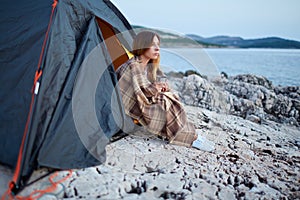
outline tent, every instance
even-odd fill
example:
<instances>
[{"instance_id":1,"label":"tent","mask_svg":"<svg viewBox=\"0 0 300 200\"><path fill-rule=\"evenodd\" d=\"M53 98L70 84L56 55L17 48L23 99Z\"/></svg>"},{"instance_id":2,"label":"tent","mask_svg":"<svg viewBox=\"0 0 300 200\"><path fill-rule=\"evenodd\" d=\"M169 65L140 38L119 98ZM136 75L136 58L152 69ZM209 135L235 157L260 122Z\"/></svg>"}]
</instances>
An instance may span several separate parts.
<instances>
[{"instance_id":1,"label":"tent","mask_svg":"<svg viewBox=\"0 0 300 200\"><path fill-rule=\"evenodd\" d=\"M0 83L1 87L0 94L0 163L15 169L14 177L10 185L11 193L16 193L25 186L30 176L35 169L42 167L47 167L55 169L66 169L81 168L98 165L105 161L105 145L109 142L110 138L124 127L125 116L120 100L115 73L115 69L129 58L125 51L130 49L134 34L128 22L116 7L108 0L76 0L32 1L3 0L1 4L0 25L1 29L0 42Z\"/></svg>"}]
</instances>

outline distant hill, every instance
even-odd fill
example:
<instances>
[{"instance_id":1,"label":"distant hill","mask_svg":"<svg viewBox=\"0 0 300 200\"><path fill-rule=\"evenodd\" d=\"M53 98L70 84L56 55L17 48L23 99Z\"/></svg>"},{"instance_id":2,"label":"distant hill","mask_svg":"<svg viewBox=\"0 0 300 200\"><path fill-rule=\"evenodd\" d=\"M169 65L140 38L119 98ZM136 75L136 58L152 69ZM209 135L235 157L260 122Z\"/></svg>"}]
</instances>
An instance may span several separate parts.
<instances>
[{"instance_id":1,"label":"distant hill","mask_svg":"<svg viewBox=\"0 0 300 200\"><path fill-rule=\"evenodd\" d=\"M300 47L300 42L292 40L289 40L277 37L271 37L256 39L244 39L240 37L220 36L211 37L207 38L204 38L200 36L192 34L188 34L187 36L194 40L198 42L202 42L219 45L223 45L228 47L247 48L278 48L295 49L299 49Z\"/></svg>"},{"instance_id":2,"label":"distant hill","mask_svg":"<svg viewBox=\"0 0 300 200\"><path fill-rule=\"evenodd\" d=\"M180 34L175 32L172 32L169 30L155 29L142 26L133 25L132 27L135 29L135 32L139 32L145 30L149 30L157 32L160 36L161 40L161 46L164 47L193 47L212 48L217 48L224 47L223 45L213 44L205 43L207 42L196 41L189 37L185 35Z\"/></svg>"},{"instance_id":3,"label":"distant hill","mask_svg":"<svg viewBox=\"0 0 300 200\"><path fill-rule=\"evenodd\" d=\"M169 30L155 29L142 26L132 25L136 32L144 30L151 30L156 32L160 35L161 39L161 43L162 47L191 47L214 48L275 48L296 49L300 49L300 41L289 40L277 37L271 37L255 39L244 39L240 37L221 36L217 36L205 38L198 35L192 34L183 35Z\"/></svg>"}]
</instances>

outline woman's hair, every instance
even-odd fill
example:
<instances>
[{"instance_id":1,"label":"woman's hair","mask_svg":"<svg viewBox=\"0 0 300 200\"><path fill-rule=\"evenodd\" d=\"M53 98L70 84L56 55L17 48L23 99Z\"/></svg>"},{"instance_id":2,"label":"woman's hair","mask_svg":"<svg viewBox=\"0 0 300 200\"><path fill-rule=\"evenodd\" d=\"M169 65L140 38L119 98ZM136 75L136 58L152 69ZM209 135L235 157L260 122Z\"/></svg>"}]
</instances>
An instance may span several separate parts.
<instances>
[{"instance_id":1,"label":"woman's hair","mask_svg":"<svg viewBox=\"0 0 300 200\"><path fill-rule=\"evenodd\" d=\"M160 42L160 38L158 34L154 32L150 31L143 31L139 33L138 33L134 39L132 47L133 50L132 51L133 54L138 57L144 54L151 46L153 42L153 38L156 36ZM156 80L156 76L158 72L161 73L161 71L159 67L160 57L159 55L157 59L152 59L149 61L150 65L149 64L150 69L148 72L148 77L151 82L155 82Z\"/></svg>"}]
</instances>

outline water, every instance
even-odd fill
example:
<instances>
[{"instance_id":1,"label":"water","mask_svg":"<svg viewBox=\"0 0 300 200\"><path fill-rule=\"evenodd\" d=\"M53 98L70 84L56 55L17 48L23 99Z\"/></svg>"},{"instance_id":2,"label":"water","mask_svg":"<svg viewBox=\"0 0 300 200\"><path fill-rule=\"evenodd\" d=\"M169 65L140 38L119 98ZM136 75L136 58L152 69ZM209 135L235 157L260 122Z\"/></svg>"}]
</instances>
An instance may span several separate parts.
<instances>
[{"instance_id":1,"label":"water","mask_svg":"<svg viewBox=\"0 0 300 200\"><path fill-rule=\"evenodd\" d=\"M161 62L164 67L165 65L165 70L185 71L188 69L197 69L200 73L208 75L217 74L224 72L230 76L240 74L251 74L263 76L272 81L274 85L293 86L300 86L300 50L288 49L200 49L186 48L184 49L162 49L161 56Z\"/></svg>"}]
</instances>

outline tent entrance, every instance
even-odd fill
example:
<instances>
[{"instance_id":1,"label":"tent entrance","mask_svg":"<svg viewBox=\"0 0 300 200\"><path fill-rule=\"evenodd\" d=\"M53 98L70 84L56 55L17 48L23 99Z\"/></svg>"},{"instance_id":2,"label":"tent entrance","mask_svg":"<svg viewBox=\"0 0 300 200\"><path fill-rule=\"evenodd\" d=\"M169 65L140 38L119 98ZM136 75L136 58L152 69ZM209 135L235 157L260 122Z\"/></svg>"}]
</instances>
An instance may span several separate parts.
<instances>
[{"instance_id":1,"label":"tent entrance","mask_svg":"<svg viewBox=\"0 0 300 200\"><path fill-rule=\"evenodd\" d=\"M114 69L117 70L119 66L126 62L128 59L132 57L132 55L124 46L117 37L122 35L121 34L120 32L118 36L117 34L112 25L111 25L105 21L99 18L96 18L97 20L98 25L101 31L103 36L109 53L113 63Z\"/></svg>"}]
</instances>

